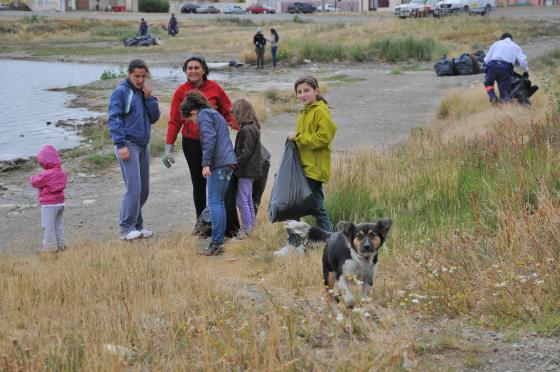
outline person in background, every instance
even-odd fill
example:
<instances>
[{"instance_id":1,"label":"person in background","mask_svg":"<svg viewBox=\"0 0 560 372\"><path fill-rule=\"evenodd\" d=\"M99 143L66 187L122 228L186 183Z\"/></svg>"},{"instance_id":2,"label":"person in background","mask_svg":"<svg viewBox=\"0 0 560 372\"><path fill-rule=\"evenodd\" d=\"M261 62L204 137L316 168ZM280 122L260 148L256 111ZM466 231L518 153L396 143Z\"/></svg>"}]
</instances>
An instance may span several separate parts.
<instances>
[{"instance_id":1,"label":"person in background","mask_svg":"<svg viewBox=\"0 0 560 372\"><path fill-rule=\"evenodd\" d=\"M141 18L141 20L139 28L139 32L138 32L140 36L146 36L148 32L148 25L147 21L143 18Z\"/></svg>"},{"instance_id":2,"label":"person in background","mask_svg":"<svg viewBox=\"0 0 560 372\"><path fill-rule=\"evenodd\" d=\"M484 83L485 89L492 104L498 104L498 99L494 90L494 83L497 82L500 94L500 102L511 102L511 81L514 65L517 61L524 72L523 76L527 78L529 69L527 58L520 47L514 42L511 33L505 33L501 35L500 40L494 43L490 48L484 59L486 65L485 70L486 73Z\"/></svg>"},{"instance_id":3,"label":"person in background","mask_svg":"<svg viewBox=\"0 0 560 372\"><path fill-rule=\"evenodd\" d=\"M152 94L152 88L148 82L149 70L145 62L136 58L129 63L127 79L121 82L113 92L110 98L108 113L108 127L113 141L118 162L120 166L126 189L122 199L120 214L120 235L122 240L130 241L140 238L146 238L152 236L153 232L144 228L142 213L142 208L148 199L149 191L149 174L150 152L151 125L158 121L160 113L158 100Z\"/></svg>"},{"instance_id":4,"label":"person in background","mask_svg":"<svg viewBox=\"0 0 560 372\"><path fill-rule=\"evenodd\" d=\"M172 13L170 19L168 23L168 34L173 37L179 32L178 23L174 13Z\"/></svg>"},{"instance_id":5,"label":"person in background","mask_svg":"<svg viewBox=\"0 0 560 372\"><path fill-rule=\"evenodd\" d=\"M230 127L235 130L239 129L231 112L231 102L227 94L217 82L208 79L209 69L203 57L199 56L191 56L184 62L183 67L187 81L176 89L171 102L170 115L166 138L166 142L162 162L169 169L174 162L174 144L180 131L182 136L182 150L188 165L193 189L193 198L197 220L206 207L206 178L202 176L201 170L202 158L202 149L200 139L200 132L198 126L193 122L181 115L180 106L190 91L196 90L202 93L214 109L222 115ZM237 235L239 228L239 223L235 201L235 184L231 181L230 189L226 195L227 223L226 236L231 237Z\"/></svg>"},{"instance_id":6,"label":"person in background","mask_svg":"<svg viewBox=\"0 0 560 372\"><path fill-rule=\"evenodd\" d=\"M271 35L269 39L271 47L272 63L273 67L276 67L277 63L277 52L278 46L279 36L277 32L274 28L271 28L270 31Z\"/></svg>"},{"instance_id":7,"label":"person in background","mask_svg":"<svg viewBox=\"0 0 560 372\"><path fill-rule=\"evenodd\" d=\"M216 111L202 93L194 91L189 93L180 108L182 115L200 128L200 140L202 148L202 176L208 178L208 206L210 211L212 230L210 244L199 253L206 256L217 255L224 253L224 243L226 224L226 213L224 201L225 196L231 176L236 166L236 158L226 121L220 113Z\"/></svg>"},{"instance_id":8,"label":"person in background","mask_svg":"<svg viewBox=\"0 0 560 372\"><path fill-rule=\"evenodd\" d=\"M64 235L63 215L65 198L64 191L67 184L67 175L61 167L61 161L57 151L52 145L45 145L37 155L36 160L44 170L35 175L30 178L30 182L31 186L38 189L38 196L41 207L41 220L44 231L44 235L42 246L45 251L56 252L65 251L67 247Z\"/></svg>"},{"instance_id":9,"label":"person in background","mask_svg":"<svg viewBox=\"0 0 560 372\"><path fill-rule=\"evenodd\" d=\"M296 125L296 130L288 133L288 140L295 142L297 147L304 173L318 205L317 211L313 215L319 228L328 231L332 231L332 225L324 205L324 195L322 185L329 180L332 172L331 155L331 145L337 129L335 124L331 117L330 111L326 101L320 94L318 80L312 76L306 75L297 79L294 86L299 101L303 104L303 108L298 115ZM292 253L303 254L304 248L300 237L288 230L288 244L273 253L274 256L285 256Z\"/></svg>"},{"instance_id":10,"label":"person in background","mask_svg":"<svg viewBox=\"0 0 560 372\"><path fill-rule=\"evenodd\" d=\"M256 28L256 33L253 38L253 43L255 46L255 50L257 58L257 69L261 68L262 70L264 67L264 55L266 43L266 38L263 36L262 31L260 28Z\"/></svg>"},{"instance_id":11,"label":"person in background","mask_svg":"<svg viewBox=\"0 0 560 372\"><path fill-rule=\"evenodd\" d=\"M255 110L249 102L243 99L238 99L233 103L232 112L240 128L237 134L235 142L235 152L237 160L237 168L235 172L238 182L238 187L236 197L236 201L241 217L243 224L243 231L240 232L237 238L241 240L247 237L252 230L256 222L256 215L255 208L253 204L253 184L255 179L261 176L262 166L262 158L260 136L260 125Z\"/></svg>"}]
</instances>

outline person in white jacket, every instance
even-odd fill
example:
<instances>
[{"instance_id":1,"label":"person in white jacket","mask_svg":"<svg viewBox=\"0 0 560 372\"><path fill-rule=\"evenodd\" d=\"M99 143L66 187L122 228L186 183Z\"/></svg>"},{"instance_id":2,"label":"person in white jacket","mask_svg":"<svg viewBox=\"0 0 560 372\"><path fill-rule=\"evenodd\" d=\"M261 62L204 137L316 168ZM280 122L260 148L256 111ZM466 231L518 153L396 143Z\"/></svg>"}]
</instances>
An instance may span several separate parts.
<instances>
[{"instance_id":1,"label":"person in white jacket","mask_svg":"<svg viewBox=\"0 0 560 372\"><path fill-rule=\"evenodd\" d=\"M520 47L514 42L510 33L503 33L500 40L494 43L490 48L484 60L486 65L484 86L492 104L496 104L498 100L494 90L494 83L497 82L500 95L500 100L508 103L511 99L511 79L513 71L513 67L516 61L525 72L523 76L528 77L528 71L529 71L527 58Z\"/></svg>"}]
</instances>

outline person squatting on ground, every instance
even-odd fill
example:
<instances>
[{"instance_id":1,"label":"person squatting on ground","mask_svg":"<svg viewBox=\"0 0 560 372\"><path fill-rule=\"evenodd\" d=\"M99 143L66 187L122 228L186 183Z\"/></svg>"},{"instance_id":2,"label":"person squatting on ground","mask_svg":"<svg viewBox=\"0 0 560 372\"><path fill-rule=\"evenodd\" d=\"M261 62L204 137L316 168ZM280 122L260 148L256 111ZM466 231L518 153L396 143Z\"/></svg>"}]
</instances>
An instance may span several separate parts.
<instances>
[{"instance_id":1,"label":"person squatting on ground","mask_svg":"<svg viewBox=\"0 0 560 372\"><path fill-rule=\"evenodd\" d=\"M146 36L148 32L148 25L147 21L143 18L141 18L141 20L138 33L139 33L140 36Z\"/></svg>"},{"instance_id":2,"label":"person squatting on ground","mask_svg":"<svg viewBox=\"0 0 560 372\"><path fill-rule=\"evenodd\" d=\"M125 185L125 192L122 199L120 214L120 235L122 240L133 240L139 238L152 236L152 232L144 228L142 214L142 208L148 199L149 191L149 175L151 126L160 118L159 102L152 94L151 85L146 81L149 77L149 69L143 60L135 59L128 65L128 76L113 92L110 98L108 114L108 125Z\"/></svg>"},{"instance_id":3,"label":"person squatting on ground","mask_svg":"<svg viewBox=\"0 0 560 372\"><path fill-rule=\"evenodd\" d=\"M67 249L64 233L63 219L64 205L65 200L64 191L67 184L67 175L61 167L61 161L57 151L52 145L45 145L40 151L36 157L37 161L44 170L29 178L31 186L38 189L38 198L41 205L41 216L42 226L44 230L44 236L42 244L44 250L54 252L63 251Z\"/></svg>"},{"instance_id":4,"label":"person squatting on ground","mask_svg":"<svg viewBox=\"0 0 560 372\"><path fill-rule=\"evenodd\" d=\"M210 244L199 253L207 256L222 254L224 250L224 235L226 227L226 213L224 199L232 173L236 165L236 158L226 121L222 115L212 107L211 103L199 92L194 91L189 93L180 108L183 116L197 125L200 130L200 140L202 147L202 175L208 179L208 206L210 211L212 231Z\"/></svg>"},{"instance_id":5,"label":"person squatting on ground","mask_svg":"<svg viewBox=\"0 0 560 372\"><path fill-rule=\"evenodd\" d=\"M262 31L260 28L256 28L256 33L253 38L253 43L255 46L255 50L257 58L257 69L261 68L262 70L264 67L264 55L266 43L266 38L263 36Z\"/></svg>"},{"instance_id":6,"label":"person squatting on ground","mask_svg":"<svg viewBox=\"0 0 560 372\"><path fill-rule=\"evenodd\" d=\"M278 48L279 36L277 32L274 28L271 28L270 31L271 35L269 39L271 47L272 63L273 67L277 67L277 52Z\"/></svg>"},{"instance_id":7,"label":"person squatting on ground","mask_svg":"<svg viewBox=\"0 0 560 372\"><path fill-rule=\"evenodd\" d=\"M239 130L231 111L231 102L227 94L219 84L208 79L209 69L203 57L193 56L186 60L183 66L187 81L176 89L172 99L165 148L162 162L169 169L175 161L173 152L178 133L182 133L182 149L189 169L193 190L193 198L197 220L206 207L206 178L202 176L201 170L202 158L202 151L199 127L192 121L182 116L179 108L189 92L196 90L201 93L210 103L225 119L234 130ZM231 198L226 197L227 221L226 235L231 236L236 234L239 227L234 192Z\"/></svg>"},{"instance_id":8,"label":"person squatting on ground","mask_svg":"<svg viewBox=\"0 0 560 372\"><path fill-rule=\"evenodd\" d=\"M324 195L322 185L329 180L332 172L331 153L331 147L337 128L331 117L330 111L326 101L320 94L319 85L317 79L307 74L297 79L294 86L298 99L304 106L297 116L296 130L288 133L288 140L296 142L304 174L316 200L318 207L313 215L316 220L317 226L326 231L332 231L332 225L324 205ZM274 252L274 256L284 256L294 252L304 254L301 238L288 229L288 244Z\"/></svg>"},{"instance_id":9,"label":"person squatting on ground","mask_svg":"<svg viewBox=\"0 0 560 372\"><path fill-rule=\"evenodd\" d=\"M262 158L260 136L260 124L253 108L250 103L243 99L239 99L234 102L232 108L232 112L240 128L237 134L235 142L235 153L237 160L237 167L235 173L238 179L238 185L236 197L236 201L241 217L243 224L243 231L239 234L238 238L243 240L252 230L256 221L256 213L253 201L253 184L255 179L261 176L263 159Z\"/></svg>"},{"instance_id":10,"label":"person squatting on ground","mask_svg":"<svg viewBox=\"0 0 560 372\"><path fill-rule=\"evenodd\" d=\"M168 23L168 34L173 37L179 32L178 23L174 13L172 13Z\"/></svg>"},{"instance_id":11,"label":"person squatting on ground","mask_svg":"<svg viewBox=\"0 0 560 372\"><path fill-rule=\"evenodd\" d=\"M485 71L486 73L484 83L486 91L492 104L498 103L498 99L494 90L494 83L497 82L500 94L500 101L505 102L510 102L512 98L511 95L511 82L514 64L518 62L520 66L525 72L523 76L528 78L528 71L529 71L527 58L523 53L522 49L515 43L513 42L512 35L508 33L503 33L500 40L494 43L490 48L484 60L486 65Z\"/></svg>"}]
</instances>

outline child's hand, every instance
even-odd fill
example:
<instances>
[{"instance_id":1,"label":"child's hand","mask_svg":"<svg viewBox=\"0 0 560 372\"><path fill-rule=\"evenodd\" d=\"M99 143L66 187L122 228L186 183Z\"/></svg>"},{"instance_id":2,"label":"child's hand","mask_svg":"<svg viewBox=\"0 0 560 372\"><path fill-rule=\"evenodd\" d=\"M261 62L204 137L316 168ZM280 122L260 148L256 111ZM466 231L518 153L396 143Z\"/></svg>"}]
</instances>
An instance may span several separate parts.
<instances>
[{"instance_id":1,"label":"child's hand","mask_svg":"<svg viewBox=\"0 0 560 372\"><path fill-rule=\"evenodd\" d=\"M290 131L288 134L288 140L292 141L295 140L296 137L296 133L294 131Z\"/></svg>"},{"instance_id":2,"label":"child's hand","mask_svg":"<svg viewBox=\"0 0 560 372\"><path fill-rule=\"evenodd\" d=\"M211 171L209 166L204 166L202 171L202 175L205 177L207 177L211 175Z\"/></svg>"},{"instance_id":3,"label":"child's hand","mask_svg":"<svg viewBox=\"0 0 560 372\"><path fill-rule=\"evenodd\" d=\"M118 154L121 159L125 161L127 161L131 159L129 151L127 147L123 147L118 150Z\"/></svg>"}]
</instances>

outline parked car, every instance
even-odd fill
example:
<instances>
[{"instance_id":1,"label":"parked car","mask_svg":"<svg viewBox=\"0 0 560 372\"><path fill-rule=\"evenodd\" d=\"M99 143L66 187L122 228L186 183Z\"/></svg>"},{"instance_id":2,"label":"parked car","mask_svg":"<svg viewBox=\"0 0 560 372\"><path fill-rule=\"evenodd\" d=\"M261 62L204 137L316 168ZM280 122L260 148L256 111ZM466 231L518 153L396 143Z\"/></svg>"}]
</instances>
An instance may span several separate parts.
<instances>
[{"instance_id":1,"label":"parked car","mask_svg":"<svg viewBox=\"0 0 560 372\"><path fill-rule=\"evenodd\" d=\"M496 4L496 0L442 0L437 2L434 12L435 16L443 16L451 14L458 14L462 13L473 14L478 14L485 15L489 14L491 10L495 10Z\"/></svg>"},{"instance_id":2,"label":"parked car","mask_svg":"<svg viewBox=\"0 0 560 372\"><path fill-rule=\"evenodd\" d=\"M406 4L400 4L394 7L393 12L396 17L403 18L403 19L408 17L409 16L410 16L409 4L408 3Z\"/></svg>"},{"instance_id":3,"label":"parked car","mask_svg":"<svg viewBox=\"0 0 560 372\"><path fill-rule=\"evenodd\" d=\"M296 2L295 3L289 6L288 5L287 11L292 14L295 13L312 13L316 11L316 7L308 3Z\"/></svg>"},{"instance_id":4,"label":"parked car","mask_svg":"<svg viewBox=\"0 0 560 372\"><path fill-rule=\"evenodd\" d=\"M253 4L245 9L247 13L256 14L272 14L276 12L276 10L272 8L262 5L257 4Z\"/></svg>"},{"instance_id":5,"label":"parked car","mask_svg":"<svg viewBox=\"0 0 560 372\"><path fill-rule=\"evenodd\" d=\"M199 4L187 3L185 4L183 4L181 8L181 13L195 13L196 11L200 6Z\"/></svg>"},{"instance_id":6,"label":"parked car","mask_svg":"<svg viewBox=\"0 0 560 372\"><path fill-rule=\"evenodd\" d=\"M235 5L230 5L223 8L223 13L226 14L244 14L246 13L244 9L239 6Z\"/></svg>"},{"instance_id":7,"label":"parked car","mask_svg":"<svg viewBox=\"0 0 560 372\"><path fill-rule=\"evenodd\" d=\"M207 13L214 14L221 13L220 9L219 9L214 6L210 5L208 6L200 7L196 9L196 13Z\"/></svg>"},{"instance_id":8,"label":"parked car","mask_svg":"<svg viewBox=\"0 0 560 372\"><path fill-rule=\"evenodd\" d=\"M329 4L325 4L324 9L323 11L323 5L318 6L317 9L318 12L336 12L340 11L340 8Z\"/></svg>"}]
</instances>

